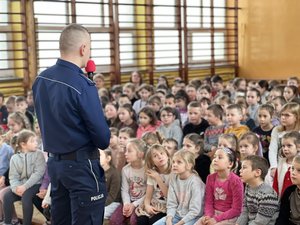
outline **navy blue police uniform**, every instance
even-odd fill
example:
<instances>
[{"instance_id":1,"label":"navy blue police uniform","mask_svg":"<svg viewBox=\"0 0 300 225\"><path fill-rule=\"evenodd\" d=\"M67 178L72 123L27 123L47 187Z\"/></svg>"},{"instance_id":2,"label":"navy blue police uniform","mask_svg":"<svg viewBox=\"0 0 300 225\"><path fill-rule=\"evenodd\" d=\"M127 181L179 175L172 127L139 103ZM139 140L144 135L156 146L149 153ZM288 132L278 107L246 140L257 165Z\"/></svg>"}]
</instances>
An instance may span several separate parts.
<instances>
[{"instance_id":1,"label":"navy blue police uniform","mask_svg":"<svg viewBox=\"0 0 300 225\"><path fill-rule=\"evenodd\" d=\"M36 113L40 127L44 148L49 155L48 164L49 175L51 180L52 214L52 224L57 225L83 225L102 224L104 207L106 195L104 172L100 165L98 148L103 149L109 147L110 136L110 132L104 117L100 100L94 83L85 77L81 69L76 65L70 62L60 59L58 59L56 64L42 72L36 79L33 85L33 91Z\"/></svg>"}]
</instances>

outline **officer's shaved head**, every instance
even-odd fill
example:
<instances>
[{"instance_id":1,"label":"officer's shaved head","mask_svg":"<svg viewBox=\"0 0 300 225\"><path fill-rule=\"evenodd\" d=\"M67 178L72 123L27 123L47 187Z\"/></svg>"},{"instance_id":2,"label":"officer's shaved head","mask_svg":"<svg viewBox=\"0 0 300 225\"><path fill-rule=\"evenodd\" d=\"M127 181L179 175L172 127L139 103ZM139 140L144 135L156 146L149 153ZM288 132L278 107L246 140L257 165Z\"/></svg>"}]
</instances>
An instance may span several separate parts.
<instances>
[{"instance_id":1,"label":"officer's shaved head","mask_svg":"<svg viewBox=\"0 0 300 225\"><path fill-rule=\"evenodd\" d=\"M59 42L59 46L61 54L68 54L73 53L73 52L78 50L83 43L90 40L90 37L87 29L80 25L76 24L71 24L64 28L61 34Z\"/></svg>"}]
</instances>

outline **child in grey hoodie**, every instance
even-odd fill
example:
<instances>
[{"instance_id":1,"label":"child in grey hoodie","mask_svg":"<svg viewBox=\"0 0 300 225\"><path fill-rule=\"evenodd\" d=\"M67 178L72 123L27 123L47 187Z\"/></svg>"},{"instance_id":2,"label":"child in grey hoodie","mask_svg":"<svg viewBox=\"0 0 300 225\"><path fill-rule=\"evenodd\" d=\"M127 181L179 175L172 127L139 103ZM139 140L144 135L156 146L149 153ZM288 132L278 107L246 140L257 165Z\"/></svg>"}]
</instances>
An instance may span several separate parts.
<instances>
[{"instance_id":1,"label":"child in grey hoodie","mask_svg":"<svg viewBox=\"0 0 300 225\"><path fill-rule=\"evenodd\" d=\"M23 225L31 225L32 216L33 212L33 199L39 191L39 189L46 167L45 159L42 151L37 150L37 142L36 135L31 131L27 130L23 130L18 134L16 146L17 153L12 156L10 163L9 179L10 183L10 189L5 195L3 200L4 216L5 217L4 224L7 225L11 224L13 208L13 202L21 200L22 204L23 214Z\"/></svg>"}]
</instances>

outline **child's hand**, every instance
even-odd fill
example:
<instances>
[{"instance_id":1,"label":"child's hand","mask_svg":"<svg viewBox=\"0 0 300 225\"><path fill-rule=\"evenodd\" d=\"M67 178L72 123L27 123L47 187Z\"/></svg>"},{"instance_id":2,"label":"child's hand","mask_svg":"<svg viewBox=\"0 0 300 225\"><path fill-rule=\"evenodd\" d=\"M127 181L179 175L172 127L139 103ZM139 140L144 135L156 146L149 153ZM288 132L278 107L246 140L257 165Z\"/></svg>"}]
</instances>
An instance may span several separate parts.
<instances>
[{"instance_id":1,"label":"child's hand","mask_svg":"<svg viewBox=\"0 0 300 225\"><path fill-rule=\"evenodd\" d=\"M5 186L5 178L6 177L2 176L0 178L0 188Z\"/></svg>"},{"instance_id":2,"label":"child's hand","mask_svg":"<svg viewBox=\"0 0 300 225\"><path fill-rule=\"evenodd\" d=\"M217 147L216 146L212 146L211 149L207 154L210 158L212 160L217 149Z\"/></svg>"},{"instance_id":3,"label":"child's hand","mask_svg":"<svg viewBox=\"0 0 300 225\"><path fill-rule=\"evenodd\" d=\"M47 189L42 189L39 191L40 192L36 194L39 198L44 199L45 196L47 192Z\"/></svg>"},{"instance_id":4,"label":"child's hand","mask_svg":"<svg viewBox=\"0 0 300 225\"><path fill-rule=\"evenodd\" d=\"M133 212L135 208L135 206L131 203L126 203L123 207L123 215L126 217L130 217Z\"/></svg>"},{"instance_id":5,"label":"child's hand","mask_svg":"<svg viewBox=\"0 0 300 225\"><path fill-rule=\"evenodd\" d=\"M276 168L272 168L270 171L270 174L272 178L274 178L276 170Z\"/></svg>"},{"instance_id":6,"label":"child's hand","mask_svg":"<svg viewBox=\"0 0 300 225\"><path fill-rule=\"evenodd\" d=\"M21 197L22 197L22 196L26 190L26 187L23 185L21 185L17 187L16 190L16 194Z\"/></svg>"},{"instance_id":7,"label":"child's hand","mask_svg":"<svg viewBox=\"0 0 300 225\"><path fill-rule=\"evenodd\" d=\"M129 207L128 213L128 217L131 216L131 215L134 211L135 210L135 206L131 203Z\"/></svg>"},{"instance_id":8,"label":"child's hand","mask_svg":"<svg viewBox=\"0 0 300 225\"><path fill-rule=\"evenodd\" d=\"M209 225L215 225L217 223L215 219L213 218L209 218L211 219L208 219L206 224Z\"/></svg>"},{"instance_id":9,"label":"child's hand","mask_svg":"<svg viewBox=\"0 0 300 225\"><path fill-rule=\"evenodd\" d=\"M9 142L12 138L14 134L10 129L8 132L6 132L3 136L2 134L3 139L5 142Z\"/></svg>"},{"instance_id":10,"label":"child's hand","mask_svg":"<svg viewBox=\"0 0 300 225\"><path fill-rule=\"evenodd\" d=\"M177 223L173 225L181 225L185 224L185 222L181 220Z\"/></svg>"},{"instance_id":11,"label":"child's hand","mask_svg":"<svg viewBox=\"0 0 300 225\"><path fill-rule=\"evenodd\" d=\"M158 213L156 210L156 208L150 205L145 205L145 209L146 211L149 215L153 215Z\"/></svg>"},{"instance_id":12,"label":"child's hand","mask_svg":"<svg viewBox=\"0 0 300 225\"><path fill-rule=\"evenodd\" d=\"M166 219L166 225L172 225L172 217L170 216L169 215Z\"/></svg>"},{"instance_id":13,"label":"child's hand","mask_svg":"<svg viewBox=\"0 0 300 225\"><path fill-rule=\"evenodd\" d=\"M129 204L131 203L125 203L123 206L123 215L127 214L127 213L129 209Z\"/></svg>"},{"instance_id":14,"label":"child's hand","mask_svg":"<svg viewBox=\"0 0 300 225\"><path fill-rule=\"evenodd\" d=\"M210 218L209 216L202 216L201 218L200 216L200 220L199 218L196 223L193 225L207 225L207 223Z\"/></svg>"},{"instance_id":15,"label":"child's hand","mask_svg":"<svg viewBox=\"0 0 300 225\"><path fill-rule=\"evenodd\" d=\"M157 171L150 169L148 171L147 169L146 175L156 180L159 179L160 179L159 173Z\"/></svg>"},{"instance_id":16,"label":"child's hand","mask_svg":"<svg viewBox=\"0 0 300 225\"><path fill-rule=\"evenodd\" d=\"M49 207L50 206L46 203L42 202L42 208L44 208L44 209Z\"/></svg>"},{"instance_id":17,"label":"child's hand","mask_svg":"<svg viewBox=\"0 0 300 225\"><path fill-rule=\"evenodd\" d=\"M204 216L202 217L198 220L196 224L199 225L197 224L202 224L207 225L210 218L209 216Z\"/></svg>"}]
</instances>

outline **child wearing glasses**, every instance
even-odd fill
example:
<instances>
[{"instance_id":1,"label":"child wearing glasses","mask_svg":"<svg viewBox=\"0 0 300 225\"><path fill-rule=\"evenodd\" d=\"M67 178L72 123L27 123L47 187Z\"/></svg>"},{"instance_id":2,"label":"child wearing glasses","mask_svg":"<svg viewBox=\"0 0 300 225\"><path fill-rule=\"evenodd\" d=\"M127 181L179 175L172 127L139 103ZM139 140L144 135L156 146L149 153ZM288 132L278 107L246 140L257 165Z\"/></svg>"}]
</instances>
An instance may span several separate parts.
<instances>
[{"instance_id":1,"label":"child wearing glasses","mask_svg":"<svg viewBox=\"0 0 300 225\"><path fill-rule=\"evenodd\" d=\"M174 109L168 106L165 107L163 107L160 112L160 116L162 124L157 128L157 130L163 137L164 138L174 138L177 142L180 148L181 146L183 135L179 120L175 119L175 114Z\"/></svg>"}]
</instances>

